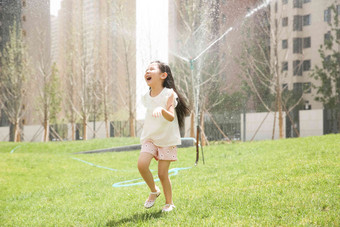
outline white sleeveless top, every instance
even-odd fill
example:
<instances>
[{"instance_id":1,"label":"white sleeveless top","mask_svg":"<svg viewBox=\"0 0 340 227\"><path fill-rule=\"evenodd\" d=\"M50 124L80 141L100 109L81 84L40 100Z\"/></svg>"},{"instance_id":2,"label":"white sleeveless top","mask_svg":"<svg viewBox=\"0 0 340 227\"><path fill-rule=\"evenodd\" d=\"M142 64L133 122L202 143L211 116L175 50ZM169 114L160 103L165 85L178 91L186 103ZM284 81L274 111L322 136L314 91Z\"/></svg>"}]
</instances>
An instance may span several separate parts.
<instances>
[{"instance_id":1,"label":"white sleeveless top","mask_svg":"<svg viewBox=\"0 0 340 227\"><path fill-rule=\"evenodd\" d=\"M142 101L143 105L147 108L144 123L143 129L140 140L142 143L150 139L156 146L163 147L173 146L181 144L180 132L179 127L176 111L174 111L174 120L171 122L165 119L162 115L156 118L152 116L154 109L158 107L162 107L166 109L167 102L172 93L174 93L174 107L176 107L178 103L177 101L178 95L172 90L174 89L165 88L155 97L150 97L150 90L142 97Z\"/></svg>"}]
</instances>

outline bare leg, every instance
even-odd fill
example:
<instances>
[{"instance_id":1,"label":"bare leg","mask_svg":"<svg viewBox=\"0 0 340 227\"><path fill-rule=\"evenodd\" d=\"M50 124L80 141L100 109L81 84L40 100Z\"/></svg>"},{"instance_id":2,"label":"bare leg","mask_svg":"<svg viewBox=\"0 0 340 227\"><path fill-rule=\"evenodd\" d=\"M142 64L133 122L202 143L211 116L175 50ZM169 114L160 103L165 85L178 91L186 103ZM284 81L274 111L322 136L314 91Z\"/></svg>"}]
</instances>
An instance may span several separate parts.
<instances>
[{"instance_id":1,"label":"bare leg","mask_svg":"<svg viewBox=\"0 0 340 227\"><path fill-rule=\"evenodd\" d=\"M149 153L141 152L138 161L138 168L141 175L148 186L150 188L151 192L156 192L155 182L154 181L153 176L149 168L150 163L154 156ZM156 199L156 195L154 195L150 194L149 199L150 200L154 200Z\"/></svg>"},{"instance_id":2,"label":"bare leg","mask_svg":"<svg viewBox=\"0 0 340 227\"><path fill-rule=\"evenodd\" d=\"M169 168L171 161L159 160L158 167L158 175L163 187L163 189L166 201L166 204L173 204L172 197L172 191L171 182L168 173Z\"/></svg>"}]
</instances>

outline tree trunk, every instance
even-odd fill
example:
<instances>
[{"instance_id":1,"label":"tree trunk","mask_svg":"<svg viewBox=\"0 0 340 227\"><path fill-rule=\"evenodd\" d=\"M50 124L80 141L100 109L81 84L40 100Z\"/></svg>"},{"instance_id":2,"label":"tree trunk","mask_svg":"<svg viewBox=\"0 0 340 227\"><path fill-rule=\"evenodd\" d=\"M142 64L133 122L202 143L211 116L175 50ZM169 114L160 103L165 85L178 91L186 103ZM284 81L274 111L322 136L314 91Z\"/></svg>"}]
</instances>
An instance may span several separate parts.
<instances>
[{"instance_id":1,"label":"tree trunk","mask_svg":"<svg viewBox=\"0 0 340 227\"><path fill-rule=\"evenodd\" d=\"M280 139L284 138L283 133L283 120L282 107L281 100L282 102L281 97L281 92L279 87L278 91L279 89L278 96L278 105L279 121L279 131Z\"/></svg>"},{"instance_id":2,"label":"tree trunk","mask_svg":"<svg viewBox=\"0 0 340 227\"><path fill-rule=\"evenodd\" d=\"M106 138L109 138L110 137L109 130L109 125L110 127L109 123L108 118L106 110L104 114L105 128L106 134Z\"/></svg>"},{"instance_id":3,"label":"tree trunk","mask_svg":"<svg viewBox=\"0 0 340 227\"><path fill-rule=\"evenodd\" d=\"M83 117L83 140L87 140L87 118L85 114Z\"/></svg>"},{"instance_id":4,"label":"tree trunk","mask_svg":"<svg viewBox=\"0 0 340 227\"><path fill-rule=\"evenodd\" d=\"M130 137L135 137L135 120L133 115L133 111L132 113L130 109L129 123L130 125Z\"/></svg>"},{"instance_id":5,"label":"tree trunk","mask_svg":"<svg viewBox=\"0 0 340 227\"><path fill-rule=\"evenodd\" d=\"M195 124L194 126L195 122L195 115L193 110L191 113L191 117L190 115L191 119L191 123L190 132L190 137L195 138Z\"/></svg>"},{"instance_id":6,"label":"tree trunk","mask_svg":"<svg viewBox=\"0 0 340 227\"><path fill-rule=\"evenodd\" d=\"M14 142L20 142L21 138L20 137L20 132L19 123L17 120L14 125Z\"/></svg>"},{"instance_id":7,"label":"tree trunk","mask_svg":"<svg viewBox=\"0 0 340 227\"><path fill-rule=\"evenodd\" d=\"M107 93L105 88L104 99L104 118L105 124L106 138L109 138L110 136L109 131L110 133L109 129L109 125L110 127L108 119L107 100L107 96L106 95Z\"/></svg>"},{"instance_id":8,"label":"tree trunk","mask_svg":"<svg viewBox=\"0 0 340 227\"><path fill-rule=\"evenodd\" d=\"M201 115L200 120L200 126L201 134L200 132L201 140L201 146L206 146L206 139L204 135L205 135L204 132L204 113L203 111L199 114Z\"/></svg>"},{"instance_id":9,"label":"tree trunk","mask_svg":"<svg viewBox=\"0 0 340 227\"><path fill-rule=\"evenodd\" d=\"M49 140L49 122L48 118L45 117L44 122L44 135L43 140L44 142L48 142Z\"/></svg>"},{"instance_id":10,"label":"tree trunk","mask_svg":"<svg viewBox=\"0 0 340 227\"><path fill-rule=\"evenodd\" d=\"M276 99L279 121L279 138L282 139L283 137L283 123L282 108L282 104L280 79L279 63L278 62L279 58L278 57L278 35L277 33L278 29L278 25L279 24L275 23L275 36L274 59L276 80Z\"/></svg>"},{"instance_id":11,"label":"tree trunk","mask_svg":"<svg viewBox=\"0 0 340 227\"><path fill-rule=\"evenodd\" d=\"M272 140L274 140L275 136L276 121L276 115L277 111L275 111L274 114L274 120L273 127L272 136Z\"/></svg>"},{"instance_id":12,"label":"tree trunk","mask_svg":"<svg viewBox=\"0 0 340 227\"><path fill-rule=\"evenodd\" d=\"M71 122L72 136L72 141L75 141L76 140L75 135L75 125L74 121Z\"/></svg>"}]
</instances>

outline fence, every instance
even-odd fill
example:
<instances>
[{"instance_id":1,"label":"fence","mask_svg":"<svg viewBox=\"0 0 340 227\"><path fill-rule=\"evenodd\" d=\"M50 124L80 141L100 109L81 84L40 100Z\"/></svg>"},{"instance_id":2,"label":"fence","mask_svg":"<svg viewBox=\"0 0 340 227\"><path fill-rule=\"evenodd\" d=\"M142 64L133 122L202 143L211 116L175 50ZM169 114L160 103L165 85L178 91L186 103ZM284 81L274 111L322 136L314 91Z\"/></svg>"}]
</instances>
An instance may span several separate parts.
<instances>
[{"instance_id":1,"label":"fence","mask_svg":"<svg viewBox=\"0 0 340 227\"><path fill-rule=\"evenodd\" d=\"M50 133L49 137L50 141L72 140L72 128L71 124L55 124L50 126ZM40 142L43 140L43 136L44 130L42 125L25 125L23 128L22 137L22 141L33 142ZM130 127L128 121L114 121L110 122L109 135L111 137L130 137ZM87 127L87 139L100 138L106 138L106 133L105 122L101 121L95 122L88 122ZM4 127L0 127L0 141L10 141L10 126L6 126ZM76 140L82 140L84 131L82 124L78 123L79 124L75 124L75 136ZM142 121L136 121L136 125L135 128L137 137L141 134L142 125Z\"/></svg>"},{"instance_id":2,"label":"fence","mask_svg":"<svg viewBox=\"0 0 340 227\"><path fill-rule=\"evenodd\" d=\"M278 114L272 113L246 113L245 118L243 114L232 112L234 113L214 114L210 115L206 114L204 118L204 131L208 140L212 141L229 139L234 140L243 140L247 141L254 140L263 140L272 139L274 122L275 118L275 128L274 139L279 138ZM293 120L294 128L286 115L283 124L285 138L301 136L301 137L310 136L314 136L332 133L339 133L339 127L337 121L337 113L335 110L319 109L314 110L302 110L290 114ZM70 124L50 125L50 141L71 140L72 131ZM43 127L40 125L26 125L23 129L22 137L23 141L31 141L38 142L42 141L43 135ZM110 137L126 137L130 136L128 121L114 121L110 123ZM102 120L97 122L89 122L87 131L88 139L97 138L106 138L106 133L105 124ZM0 127L0 141L9 141L9 135L10 129L8 125L7 127ZM186 126L182 135L186 137L190 137L190 118L186 118L185 124ZM76 139L81 140L83 136L82 124L76 124ZM135 131L138 138L142 132L143 121L136 121Z\"/></svg>"}]
</instances>

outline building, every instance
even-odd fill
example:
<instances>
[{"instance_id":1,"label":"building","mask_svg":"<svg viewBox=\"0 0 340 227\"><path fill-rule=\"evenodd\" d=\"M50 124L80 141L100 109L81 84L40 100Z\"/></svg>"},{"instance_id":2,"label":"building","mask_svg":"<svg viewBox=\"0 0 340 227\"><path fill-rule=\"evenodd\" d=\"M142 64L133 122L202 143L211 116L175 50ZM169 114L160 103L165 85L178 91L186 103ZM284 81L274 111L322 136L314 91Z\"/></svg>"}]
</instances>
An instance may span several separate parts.
<instances>
[{"instance_id":1,"label":"building","mask_svg":"<svg viewBox=\"0 0 340 227\"><path fill-rule=\"evenodd\" d=\"M277 0L271 2L271 19L272 29L277 23L277 35L278 61L282 74L281 80L282 88L301 92L304 91L303 97L306 109L323 109L323 104L319 102L315 101L316 90L310 84L320 85L320 82L310 77L311 73L315 66L322 67L322 60L318 51L321 45L323 45L331 26L327 23L332 19L330 7L333 3L339 11L340 7L340 0ZM274 44L272 41L272 48L271 58L274 59Z\"/></svg>"},{"instance_id":2,"label":"building","mask_svg":"<svg viewBox=\"0 0 340 227\"><path fill-rule=\"evenodd\" d=\"M136 62L135 58L136 52L136 3L134 0L124 1L110 1L102 0L98 1L86 0L64 0L62 2L58 17L59 40L58 43L58 68L63 85L67 92L63 107L64 112L60 118L70 117L70 113L74 107L81 105L81 99L77 90L82 82L78 79L84 76L98 84L99 94L97 100L93 100L89 120L91 121L100 120L99 114L103 118L110 121L126 121L130 119L130 124L134 124L135 112L135 92ZM75 77L76 86L71 89L66 82ZM72 120L68 119L68 121L79 122L79 116L75 116ZM66 104L72 98L72 106Z\"/></svg>"},{"instance_id":3,"label":"building","mask_svg":"<svg viewBox=\"0 0 340 227\"><path fill-rule=\"evenodd\" d=\"M9 37L9 30L10 26L13 26L14 20L20 26L21 26L23 38L27 48L30 64L32 67L32 75L36 74L39 70L38 67L38 62L42 60L43 55L44 59L48 59L50 55L50 1L30 0L15 1L3 0L0 3L0 49L1 53ZM40 124L39 117L35 112L35 105L34 107L35 100L26 100L24 107L26 111L22 123L24 124ZM28 86L33 89L28 91L29 97L36 97L36 91L33 86L39 86L33 83ZM8 125L5 115L1 113L1 125Z\"/></svg>"},{"instance_id":4,"label":"building","mask_svg":"<svg viewBox=\"0 0 340 227\"><path fill-rule=\"evenodd\" d=\"M37 88L41 87L41 81L38 76L41 71L41 67L46 67L46 69L51 67L51 34L50 11L50 0L22 0L22 16L21 20L22 26L23 37L26 44L31 68L31 77L29 87L31 88L28 92L29 99L26 100L25 108L26 112L23 121L23 125L41 124L41 113L38 113L37 106L39 90Z\"/></svg>"},{"instance_id":5,"label":"building","mask_svg":"<svg viewBox=\"0 0 340 227\"><path fill-rule=\"evenodd\" d=\"M59 53L58 49L58 45L59 39L58 40L59 33L58 18L55 16L51 15L51 20L50 18L51 24L51 57L52 63L57 62L58 54Z\"/></svg>"},{"instance_id":6,"label":"building","mask_svg":"<svg viewBox=\"0 0 340 227\"><path fill-rule=\"evenodd\" d=\"M12 25L16 19L16 23L19 24L21 23L21 14L22 14L20 1L10 1L0 0L0 58L6 44L9 39L9 30ZM9 125L8 119L3 111L4 110L0 110L0 126ZM0 63L0 71L1 69L1 61Z\"/></svg>"}]
</instances>

